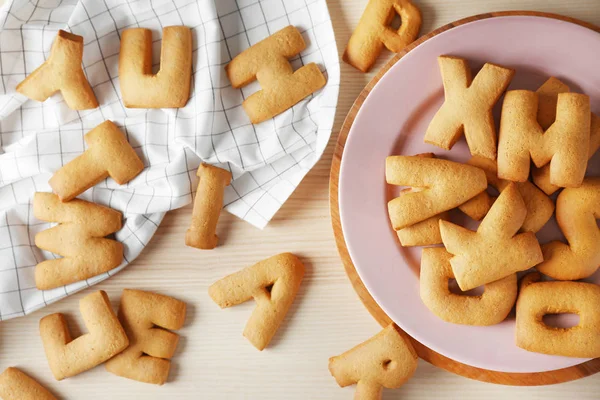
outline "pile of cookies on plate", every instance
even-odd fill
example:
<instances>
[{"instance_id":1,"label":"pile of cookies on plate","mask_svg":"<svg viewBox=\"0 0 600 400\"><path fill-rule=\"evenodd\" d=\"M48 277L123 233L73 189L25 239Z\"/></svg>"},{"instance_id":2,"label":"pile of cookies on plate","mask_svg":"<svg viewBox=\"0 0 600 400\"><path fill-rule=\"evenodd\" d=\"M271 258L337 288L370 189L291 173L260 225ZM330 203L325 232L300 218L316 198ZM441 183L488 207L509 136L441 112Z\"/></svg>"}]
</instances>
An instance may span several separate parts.
<instances>
[{"instance_id":1,"label":"pile of cookies on plate","mask_svg":"<svg viewBox=\"0 0 600 400\"><path fill-rule=\"evenodd\" d=\"M388 184L407 187L387 205L392 226L403 246L444 246L423 248L420 269L420 294L423 302L436 316L450 323L483 326L497 324L506 319L516 303L516 345L528 351L563 356L592 358L600 355L600 285L578 281L592 275L600 264L600 231L595 220L600 216L600 178L585 177L588 161L600 147L600 118L590 111L590 100L587 95L571 92L568 86L556 78L550 78L536 91L506 90L515 73L512 69L487 62L473 79L466 59L442 55L438 58L446 100L432 119L424 136L425 142L449 151L463 134L473 157L465 164L437 158L432 153L409 156L389 156L386 161L386 180ZM550 220L555 211L559 227L567 240L540 244L535 234ZM546 325L544 315L567 313L579 314L579 323L569 329ZM480 224L475 232L449 221L449 211L456 208ZM499 129L496 133L492 109L504 93ZM465 292L482 286L484 292L475 296ZM461 291L452 291L448 283L455 280ZM496 198L488 193L488 185L500 192ZM518 281L517 273L535 268ZM558 192L555 203L550 196Z\"/></svg>"}]
</instances>

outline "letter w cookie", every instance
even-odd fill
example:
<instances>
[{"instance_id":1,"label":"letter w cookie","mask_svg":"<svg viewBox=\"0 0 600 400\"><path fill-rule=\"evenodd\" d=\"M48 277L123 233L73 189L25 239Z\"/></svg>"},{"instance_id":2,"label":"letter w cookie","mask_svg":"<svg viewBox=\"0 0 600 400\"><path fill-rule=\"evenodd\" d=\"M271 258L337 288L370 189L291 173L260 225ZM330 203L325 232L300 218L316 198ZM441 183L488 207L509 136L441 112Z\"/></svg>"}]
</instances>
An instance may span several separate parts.
<instances>
[{"instance_id":1,"label":"letter w cookie","mask_svg":"<svg viewBox=\"0 0 600 400\"><path fill-rule=\"evenodd\" d=\"M283 253L259 262L252 266L224 278L210 286L209 295L221 308L225 308L240 304L254 298L257 304L244 330L244 335L257 349L262 350L267 346L277 330L294 300L304 274L304 266L297 256L290 253Z\"/></svg>"},{"instance_id":2,"label":"letter w cookie","mask_svg":"<svg viewBox=\"0 0 600 400\"><path fill-rule=\"evenodd\" d=\"M34 194L33 207L34 216L41 220L49 222L58 222L59 225L38 233L35 238L35 243L39 248L59 254L64 258L46 260L36 265L35 276L36 287L41 290L50 289L89 278L117 267L121 263L123 256L123 245L119 242L104 237L121 229L121 213L113 209L78 199L63 204L55 194L38 192Z\"/></svg>"}]
</instances>

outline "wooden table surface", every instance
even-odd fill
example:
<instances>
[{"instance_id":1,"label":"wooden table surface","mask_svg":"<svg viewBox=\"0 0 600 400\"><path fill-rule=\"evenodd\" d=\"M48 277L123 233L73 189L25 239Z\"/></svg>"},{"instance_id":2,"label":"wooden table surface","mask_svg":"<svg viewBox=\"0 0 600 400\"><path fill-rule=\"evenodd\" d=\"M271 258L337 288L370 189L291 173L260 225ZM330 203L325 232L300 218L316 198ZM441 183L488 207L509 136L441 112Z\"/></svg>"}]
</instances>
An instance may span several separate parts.
<instances>
[{"instance_id":1,"label":"wooden table surface","mask_svg":"<svg viewBox=\"0 0 600 400\"><path fill-rule=\"evenodd\" d=\"M372 74L361 74L343 63L341 88L333 135L325 154L267 228L261 231L228 214L222 216L218 230L222 246L212 251L201 251L186 247L183 243L192 208L187 207L168 214L148 247L133 264L107 281L28 316L0 323L0 371L9 366L18 366L35 377L62 399L162 399L169 395L174 399L352 399L354 387L339 389L327 369L328 358L342 352L378 332L380 327L363 307L345 275L333 238L328 205L328 179L332 153L337 133L350 106ZM122 288L136 288L155 291L180 298L188 303L188 316L173 363L169 382L161 387L134 382L107 373L102 366L62 382L56 382L49 371L38 332L39 318L54 312L66 312L73 334L80 335L82 324L78 311L78 301L93 290L106 289L116 309ZM222 311L208 298L207 289L210 284L226 275L282 251L293 251L305 261L307 272L295 302L269 348L259 353L242 336L242 330L255 304L251 302ZM532 388L498 386L465 379L421 361L415 376L399 390L384 390L384 399L504 399L527 398L560 399L564 398L595 399L599 397L600 374L560 385ZM600 25L600 0L416 0L423 13L422 34L461 17L492 11L523 9L559 13ZM328 0L340 54L360 16L367 0ZM387 53L382 56L375 71L391 56Z\"/></svg>"}]
</instances>

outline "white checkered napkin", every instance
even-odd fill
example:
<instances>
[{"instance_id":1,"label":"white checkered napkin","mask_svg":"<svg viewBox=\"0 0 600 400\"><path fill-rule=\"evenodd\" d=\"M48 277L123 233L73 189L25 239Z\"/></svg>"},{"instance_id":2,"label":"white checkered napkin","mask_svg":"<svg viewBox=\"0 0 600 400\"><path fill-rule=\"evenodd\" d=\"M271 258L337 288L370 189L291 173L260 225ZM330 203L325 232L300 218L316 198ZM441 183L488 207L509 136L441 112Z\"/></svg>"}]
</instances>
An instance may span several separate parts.
<instances>
[{"instance_id":1,"label":"white checkered napkin","mask_svg":"<svg viewBox=\"0 0 600 400\"><path fill-rule=\"evenodd\" d=\"M156 230L165 212L189 204L197 184L195 173L201 160L231 170L235 179L225 194L226 210L259 227L264 227L320 157L330 137L339 86L339 61L333 32L325 0L6 0L0 13L0 320L26 314L112 275L139 255ZM34 247L34 235L52 225L33 218L31 204L34 191L50 191L47 181L56 170L84 151L83 134L107 119L113 120L123 131L147 167L135 180L121 187L109 178L80 196L124 213L124 228L114 235L125 246L125 260L118 268L89 280L48 291L37 291L34 282L34 266L41 261L59 256ZM327 86L281 115L257 125L251 125L241 106L243 99L260 88L256 82L240 90L231 88L223 67L243 50L290 24L296 26L305 38L307 49L290 61L295 69L309 62L317 63L327 79ZM132 27L152 28L154 40L153 54L156 70L159 65L162 26L184 24L192 29L194 40L192 93L186 108L164 110L125 109L120 98L118 67L118 55L122 30ZM58 29L64 29L84 37L83 67L101 106L95 110L73 111L68 108L59 93L43 103L28 100L15 92L16 85L45 61Z\"/></svg>"}]
</instances>

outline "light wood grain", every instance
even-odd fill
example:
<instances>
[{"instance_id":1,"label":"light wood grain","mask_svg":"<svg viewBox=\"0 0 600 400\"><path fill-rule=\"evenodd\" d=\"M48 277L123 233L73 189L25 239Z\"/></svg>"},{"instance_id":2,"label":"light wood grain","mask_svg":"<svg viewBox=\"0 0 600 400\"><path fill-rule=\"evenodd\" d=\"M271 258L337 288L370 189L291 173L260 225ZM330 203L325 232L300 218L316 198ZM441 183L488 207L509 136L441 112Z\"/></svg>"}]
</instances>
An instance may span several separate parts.
<instances>
[{"instance_id":1,"label":"light wood grain","mask_svg":"<svg viewBox=\"0 0 600 400\"><path fill-rule=\"evenodd\" d=\"M163 399L169 396L174 399L352 399L353 388L339 389L327 370L327 358L342 352L379 331L380 327L363 306L348 280L336 249L330 221L328 203L328 178L336 136L351 105L365 85L391 55L385 53L371 74L361 74L346 65L342 65L342 83L333 137L324 156L265 230L260 231L228 214L221 218L218 231L223 246L207 252L185 247L183 240L192 213L189 207L170 213L165 219L147 250L127 269L93 289L106 289L116 308L121 290L127 287L153 290L179 297L189 303L189 315L174 363L171 381L161 388L114 377L101 367L62 382L54 381L47 366L38 332L38 320L47 313L67 312L75 332L80 331L81 321L76 311L79 299L90 291L78 294L29 316L0 323L0 371L10 365L19 366L45 384L63 399ZM249 303L222 311L207 296L207 287L221 277L281 251L295 251L307 263L307 274L292 309L270 347L260 353L240 335L254 304ZM600 374L560 385L532 388L494 385L467 379L420 361L416 375L401 389L384 392L384 399L505 399L528 398L560 399L564 398L597 399L600 385ZM525 9L559 13L600 25L600 2L593 0L417 0L424 14L423 34L449 22L471 15L498 10ZM330 0L329 5L340 53L365 6L366 0Z\"/></svg>"}]
</instances>

